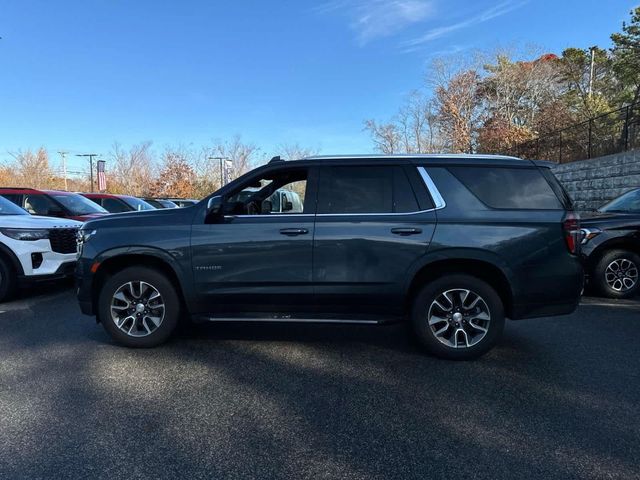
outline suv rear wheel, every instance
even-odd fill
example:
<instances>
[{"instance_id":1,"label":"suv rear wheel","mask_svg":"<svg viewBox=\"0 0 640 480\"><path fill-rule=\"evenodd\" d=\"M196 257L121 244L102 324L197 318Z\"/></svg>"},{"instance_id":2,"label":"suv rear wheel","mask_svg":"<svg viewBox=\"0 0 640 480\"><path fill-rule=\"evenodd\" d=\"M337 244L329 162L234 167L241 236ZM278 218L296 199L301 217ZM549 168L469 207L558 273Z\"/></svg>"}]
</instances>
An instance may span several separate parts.
<instances>
[{"instance_id":1,"label":"suv rear wheel","mask_svg":"<svg viewBox=\"0 0 640 480\"><path fill-rule=\"evenodd\" d=\"M108 278L100 291L98 310L98 316L105 329L118 343L130 347L151 347L159 345L167 340L177 325L180 312L180 303L178 295L167 277L156 269L140 266L133 266L125 269Z\"/></svg>"},{"instance_id":2,"label":"suv rear wheel","mask_svg":"<svg viewBox=\"0 0 640 480\"><path fill-rule=\"evenodd\" d=\"M479 357L492 348L500 337L504 326L504 309L501 299L493 288L485 282L475 277L462 274L456 274L437 279L429 283L419 292L414 301L411 319L414 330L422 346L430 353L441 358L463 360Z\"/></svg>"},{"instance_id":3,"label":"suv rear wheel","mask_svg":"<svg viewBox=\"0 0 640 480\"><path fill-rule=\"evenodd\" d=\"M593 273L593 282L595 287L599 293L607 297L614 298L630 298L637 294L640 290L640 256L633 252L627 250L615 249L605 253L595 266Z\"/></svg>"}]
</instances>

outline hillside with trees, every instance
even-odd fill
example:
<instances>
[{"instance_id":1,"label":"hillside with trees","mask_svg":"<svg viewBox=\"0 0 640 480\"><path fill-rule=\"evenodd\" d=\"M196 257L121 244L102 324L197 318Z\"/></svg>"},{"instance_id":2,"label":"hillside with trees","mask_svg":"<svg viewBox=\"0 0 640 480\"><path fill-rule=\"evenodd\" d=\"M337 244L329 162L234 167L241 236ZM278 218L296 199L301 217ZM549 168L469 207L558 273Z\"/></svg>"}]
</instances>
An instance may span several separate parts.
<instances>
[{"instance_id":1,"label":"hillside with trees","mask_svg":"<svg viewBox=\"0 0 640 480\"><path fill-rule=\"evenodd\" d=\"M370 133L376 149L383 153L482 152L496 153L512 151L520 145L627 105L636 105L629 113L638 122L640 95L640 6L631 12L629 23L623 23L621 32L611 34L612 48L568 48L559 55L551 53L540 54L528 59L518 59L506 52L494 54L475 52L473 58L442 58L434 60L428 69L422 87L411 93L393 118L385 121L365 120L365 127Z\"/></svg>"}]
</instances>

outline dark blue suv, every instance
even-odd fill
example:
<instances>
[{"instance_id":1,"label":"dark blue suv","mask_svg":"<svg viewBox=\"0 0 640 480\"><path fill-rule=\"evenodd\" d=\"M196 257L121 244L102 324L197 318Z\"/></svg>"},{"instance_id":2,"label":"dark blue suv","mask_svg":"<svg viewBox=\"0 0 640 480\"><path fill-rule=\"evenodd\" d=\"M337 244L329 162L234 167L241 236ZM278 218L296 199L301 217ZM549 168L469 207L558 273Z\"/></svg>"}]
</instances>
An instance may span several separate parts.
<instances>
[{"instance_id":1,"label":"dark blue suv","mask_svg":"<svg viewBox=\"0 0 640 480\"><path fill-rule=\"evenodd\" d=\"M379 323L409 320L418 340L429 352L445 358L462 359L477 357L492 348L501 334L505 318L518 319L571 313L577 306L582 286L582 269L577 255L580 242L579 224L567 195L544 163L499 156L444 155L368 156L325 156L285 162L276 157L270 163L240 177L192 207L123 214L87 222L81 232L81 253L78 265L78 296L83 313L96 316L118 343L133 347L151 347L166 341L182 318L204 321L323 322ZM295 192L303 204L298 208L284 208L274 213L270 199L276 190Z\"/></svg>"}]
</instances>

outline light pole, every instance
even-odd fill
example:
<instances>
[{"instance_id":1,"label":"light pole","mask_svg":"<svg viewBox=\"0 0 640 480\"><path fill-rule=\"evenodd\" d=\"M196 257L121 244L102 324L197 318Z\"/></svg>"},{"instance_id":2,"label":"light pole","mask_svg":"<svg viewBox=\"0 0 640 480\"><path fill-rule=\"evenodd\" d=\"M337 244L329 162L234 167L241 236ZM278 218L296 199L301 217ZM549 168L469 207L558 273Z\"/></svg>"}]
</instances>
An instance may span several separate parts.
<instances>
[{"instance_id":1,"label":"light pole","mask_svg":"<svg viewBox=\"0 0 640 480\"><path fill-rule=\"evenodd\" d=\"M93 158L98 156L98 154L92 153L88 154L76 154L77 157L89 157L90 163L90 179L91 183L90 188L91 192L94 192L94 188L93 169Z\"/></svg>"},{"instance_id":2,"label":"light pole","mask_svg":"<svg viewBox=\"0 0 640 480\"><path fill-rule=\"evenodd\" d=\"M66 161L66 155L70 152L64 151L58 151L62 158L62 162L64 181L64 186L65 190L68 190L67 178Z\"/></svg>"},{"instance_id":3,"label":"light pole","mask_svg":"<svg viewBox=\"0 0 640 480\"><path fill-rule=\"evenodd\" d=\"M228 157L216 156L212 156L208 157L208 160L219 160L220 176L220 187L221 189L224 185L224 176L223 163L225 160L229 160L229 158Z\"/></svg>"}]
</instances>

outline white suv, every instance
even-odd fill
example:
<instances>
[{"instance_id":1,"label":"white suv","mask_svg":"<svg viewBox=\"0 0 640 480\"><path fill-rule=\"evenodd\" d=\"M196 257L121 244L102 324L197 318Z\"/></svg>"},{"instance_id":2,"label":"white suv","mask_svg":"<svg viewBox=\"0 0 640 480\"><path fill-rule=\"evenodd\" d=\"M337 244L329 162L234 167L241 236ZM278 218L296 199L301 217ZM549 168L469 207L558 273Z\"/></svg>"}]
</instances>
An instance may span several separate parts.
<instances>
[{"instance_id":1,"label":"white suv","mask_svg":"<svg viewBox=\"0 0 640 480\"><path fill-rule=\"evenodd\" d=\"M0 197L0 301L7 299L19 285L29 284L33 281L66 277L73 274L77 257L77 230L83 224L78 221L31 215L5 198Z\"/></svg>"}]
</instances>

